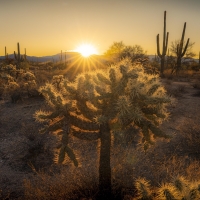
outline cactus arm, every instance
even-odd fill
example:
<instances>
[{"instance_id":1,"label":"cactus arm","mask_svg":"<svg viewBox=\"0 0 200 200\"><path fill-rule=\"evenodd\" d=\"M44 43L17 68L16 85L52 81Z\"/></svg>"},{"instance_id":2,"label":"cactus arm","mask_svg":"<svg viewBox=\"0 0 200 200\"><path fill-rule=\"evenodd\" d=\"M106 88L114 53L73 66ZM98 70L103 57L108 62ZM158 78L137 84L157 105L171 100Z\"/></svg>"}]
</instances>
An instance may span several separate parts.
<instances>
[{"instance_id":1,"label":"cactus arm","mask_svg":"<svg viewBox=\"0 0 200 200\"><path fill-rule=\"evenodd\" d=\"M164 56L166 53L166 42L165 44L166 38L166 11L164 11L164 23L163 36L163 48L162 55Z\"/></svg>"},{"instance_id":2,"label":"cactus arm","mask_svg":"<svg viewBox=\"0 0 200 200\"><path fill-rule=\"evenodd\" d=\"M165 46L165 56L166 54L168 45L168 41L169 33L168 31L167 34Z\"/></svg>"},{"instance_id":3,"label":"cactus arm","mask_svg":"<svg viewBox=\"0 0 200 200\"><path fill-rule=\"evenodd\" d=\"M25 50L24 58L26 61L26 47Z\"/></svg>"},{"instance_id":4,"label":"cactus arm","mask_svg":"<svg viewBox=\"0 0 200 200\"><path fill-rule=\"evenodd\" d=\"M188 46L189 42L190 39L188 37L188 39L183 52L182 51L181 57L183 57L184 56Z\"/></svg>"},{"instance_id":5,"label":"cactus arm","mask_svg":"<svg viewBox=\"0 0 200 200\"><path fill-rule=\"evenodd\" d=\"M6 47L5 45L5 60L7 58L7 54Z\"/></svg>"},{"instance_id":6,"label":"cactus arm","mask_svg":"<svg viewBox=\"0 0 200 200\"><path fill-rule=\"evenodd\" d=\"M157 54L160 58L161 56L160 50L159 39L159 33L157 36Z\"/></svg>"},{"instance_id":7,"label":"cactus arm","mask_svg":"<svg viewBox=\"0 0 200 200\"><path fill-rule=\"evenodd\" d=\"M72 115L70 116L71 122L74 126L81 128L80 129L86 130L93 131L99 128L100 127L96 124L79 118L79 117Z\"/></svg>"},{"instance_id":8,"label":"cactus arm","mask_svg":"<svg viewBox=\"0 0 200 200\"><path fill-rule=\"evenodd\" d=\"M72 130L72 135L77 138L84 140L92 141L97 140L101 137L100 136L99 132L85 132L78 130L80 131Z\"/></svg>"},{"instance_id":9,"label":"cactus arm","mask_svg":"<svg viewBox=\"0 0 200 200\"><path fill-rule=\"evenodd\" d=\"M14 52L14 56L17 61L17 56L15 50Z\"/></svg>"},{"instance_id":10,"label":"cactus arm","mask_svg":"<svg viewBox=\"0 0 200 200\"><path fill-rule=\"evenodd\" d=\"M184 40L185 33L186 27L186 21L184 24L181 40L181 48L182 48Z\"/></svg>"},{"instance_id":11,"label":"cactus arm","mask_svg":"<svg viewBox=\"0 0 200 200\"><path fill-rule=\"evenodd\" d=\"M19 43L17 43L18 51L18 62L20 59L20 47Z\"/></svg>"}]
</instances>

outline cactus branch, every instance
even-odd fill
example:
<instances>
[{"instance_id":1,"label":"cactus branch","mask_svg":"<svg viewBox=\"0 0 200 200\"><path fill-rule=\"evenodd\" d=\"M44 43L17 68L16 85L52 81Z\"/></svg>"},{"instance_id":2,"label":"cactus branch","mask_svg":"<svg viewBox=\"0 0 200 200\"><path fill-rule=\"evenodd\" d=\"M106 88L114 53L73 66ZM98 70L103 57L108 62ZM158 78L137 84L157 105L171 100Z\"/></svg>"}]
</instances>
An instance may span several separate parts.
<instances>
[{"instance_id":1,"label":"cactus branch","mask_svg":"<svg viewBox=\"0 0 200 200\"><path fill-rule=\"evenodd\" d=\"M176 74L177 74L181 67L181 60L182 58L185 54L189 44L189 40L190 40L188 37L186 44L184 48L183 49L184 41L186 27L186 23L185 21L182 33L181 39L179 44L177 44L177 50L176 52L177 56L176 67L175 71L176 69Z\"/></svg>"}]
</instances>

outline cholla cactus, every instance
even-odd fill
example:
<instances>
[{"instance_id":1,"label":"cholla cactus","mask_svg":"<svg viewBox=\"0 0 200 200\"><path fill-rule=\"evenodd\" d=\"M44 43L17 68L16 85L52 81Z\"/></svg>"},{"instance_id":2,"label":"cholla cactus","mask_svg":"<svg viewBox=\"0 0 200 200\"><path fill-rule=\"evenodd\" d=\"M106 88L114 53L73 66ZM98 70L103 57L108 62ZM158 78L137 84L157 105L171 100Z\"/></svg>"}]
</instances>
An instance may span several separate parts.
<instances>
[{"instance_id":1,"label":"cholla cactus","mask_svg":"<svg viewBox=\"0 0 200 200\"><path fill-rule=\"evenodd\" d=\"M20 99L22 99L22 96L28 96L28 97L40 95L39 94L37 90L37 85L35 79L36 79L33 73L29 72L25 72L22 70L16 70L16 66L10 65L6 65L8 66L5 66L3 73L0 74L0 82L3 86L3 89L1 93L5 95L6 96L11 96L12 102L16 102ZM10 74L11 71L15 72L12 77Z\"/></svg>"},{"instance_id":2,"label":"cholla cactus","mask_svg":"<svg viewBox=\"0 0 200 200\"><path fill-rule=\"evenodd\" d=\"M4 65L0 67L0 72L2 72L10 75L11 76L15 77L16 73L16 66L11 64L7 65Z\"/></svg>"},{"instance_id":3,"label":"cholla cactus","mask_svg":"<svg viewBox=\"0 0 200 200\"><path fill-rule=\"evenodd\" d=\"M52 84L58 89L56 90L60 90L62 86L62 84L64 80L64 79L63 75L56 75L54 76L53 76L52 80Z\"/></svg>"},{"instance_id":4,"label":"cholla cactus","mask_svg":"<svg viewBox=\"0 0 200 200\"><path fill-rule=\"evenodd\" d=\"M122 131L128 127L135 127L140 128L143 138L144 148L147 149L149 145L153 143L153 137L160 137L169 138L157 126L168 117L168 113L165 107L170 103L170 99L166 94L166 92L159 80L158 76L146 74L140 65L133 66L129 60L125 60L106 70L93 71L86 73L80 74L72 84L65 79L62 84L63 88L59 90L55 85L49 84L40 88L40 92L44 95L48 103L51 108L50 112L37 111L35 116L38 121L49 123L43 131L51 131L62 135L61 143L58 147L59 151L58 162L61 163L65 160L67 154L76 166L78 163L75 154L68 144L70 135L81 139L90 140L95 140L99 139L101 143L100 153L99 174L99 193L101 199L110 199L111 195L111 168L110 163L111 137L112 131Z\"/></svg>"},{"instance_id":5,"label":"cholla cactus","mask_svg":"<svg viewBox=\"0 0 200 200\"><path fill-rule=\"evenodd\" d=\"M140 200L151 200L153 199L152 192L150 188L150 185L148 181L142 178L140 178L136 180L135 185L136 188L138 192L138 195L137 199Z\"/></svg>"},{"instance_id":6,"label":"cholla cactus","mask_svg":"<svg viewBox=\"0 0 200 200\"><path fill-rule=\"evenodd\" d=\"M143 200L145 199L152 200L150 199L165 200L199 200L200 198L200 183L199 181L191 182L187 180L182 176L178 176L171 182L173 183L163 183L159 188L152 190L151 191L149 182L144 179L140 178L136 180L135 185L139 195L138 198Z\"/></svg>"},{"instance_id":7,"label":"cholla cactus","mask_svg":"<svg viewBox=\"0 0 200 200\"><path fill-rule=\"evenodd\" d=\"M181 199L178 193L178 192L175 187L171 184L162 184L160 188L158 189L157 198L159 200L163 199L164 200L174 200Z\"/></svg>"},{"instance_id":8,"label":"cholla cactus","mask_svg":"<svg viewBox=\"0 0 200 200\"><path fill-rule=\"evenodd\" d=\"M24 72L26 73L22 73L19 79L22 92L25 91L23 92L27 93L28 97L34 96L38 94L37 88L37 84L35 80L36 79L34 74L30 72Z\"/></svg>"},{"instance_id":9,"label":"cholla cactus","mask_svg":"<svg viewBox=\"0 0 200 200\"><path fill-rule=\"evenodd\" d=\"M36 79L34 74L31 72L24 72L26 73L22 73L21 78L23 81L32 81Z\"/></svg>"}]
</instances>

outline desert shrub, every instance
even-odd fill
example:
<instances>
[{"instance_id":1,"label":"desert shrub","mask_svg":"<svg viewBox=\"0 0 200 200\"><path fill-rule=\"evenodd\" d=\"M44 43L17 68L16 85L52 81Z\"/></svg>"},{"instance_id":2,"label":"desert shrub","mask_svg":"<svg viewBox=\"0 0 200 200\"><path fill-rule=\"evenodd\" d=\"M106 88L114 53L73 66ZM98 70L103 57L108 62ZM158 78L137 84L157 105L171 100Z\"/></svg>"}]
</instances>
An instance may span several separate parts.
<instances>
[{"instance_id":1,"label":"desert shrub","mask_svg":"<svg viewBox=\"0 0 200 200\"><path fill-rule=\"evenodd\" d=\"M43 172L37 172L37 176L35 176L31 177L31 181L29 180L25 180L24 183L24 198L28 200L37 199L52 200L57 199L61 200L68 199L66 200L88 199L95 199L94 197L98 191L98 185L96 181L96 174L93 173L93 171L86 171L85 173L81 170L77 168L78 169L63 169L62 167L61 172L62 173L50 175L42 173Z\"/></svg>"},{"instance_id":2,"label":"desert shrub","mask_svg":"<svg viewBox=\"0 0 200 200\"><path fill-rule=\"evenodd\" d=\"M174 137L174 146L177 146L176 154L181 155L183 155L191 157L195 159L200 160L200 148L199 150L200 142L200 129L199 124L194 123L193 121L189 120L188 122L183 125L181 129L181 133Z\"/></svg>"},{"instance_id":3,"label":"desert shrub","mask_svg":"<svg viewBox=\"0 0 200 200\"><path fill-rule=\"evenodd\" d=\"M181 199L194 200L198 200L200 197L200 181L190 181L186 180L183 176L177 176L170 182L172 183L163 183L157 188L152 189L149 182L146 180L141 178L136 180L135 185L136 186L138 195L137 194L137 199L143 200L146 199L151 200L156 199L161 200L172 200Z\"/></svg>"},{"instance_id":4,"label":"desert shrub","mask_svg":"<svg viewBox=\"0 0 200 200\"><path fill-rule=\"evenodd\" d=\"M158 141L156 145L147 151L146 154L137 150L137 153L132 153L127 150L125 155L120 157L117 155L115 156L119 158L118 163L124 161L123 164L128 171L133 173L135 178L140 177L145 177L150 180L153 186L158 186L159 183L164 182L169 182L171 177L173 177L178 174L181 174L191 181L194 177L200 180L200 173L198 169L199 164L199 158L200 153L198 148L200 144L199 133L199 126L192 121L188 121L185 125L181 126L180 132L173 136L170 142ZM119 160L123 157L122 161ZM137 156L131 156L135 154ZM129 159L131 158L131 160L126 160ZM120 171L117 173L121 173ZM132 165L128 164L131 163Z\"/></svg>"},{"instance_id":5,"label":"desert shrub","mask_svg":"<svg viewBox=\"0 0 200 200\"><path fill-rule=\"evenodd\" d=\"M166 89L168 94L173 97L182 97L183 94L187 92L186 86L184 85L179 85L175 87L173 85L169 84L165 86Z\"/></svg>"},{"instance_id":6,"label":"desert shrub","mask_svg":"<svg viewBox=\"0 0 200 200\"><path fill-rule=\"evenodd\" d=\"M53 160L53 153L52 149L53 143L52 144L53 139L52 137L50 138L46 136L48 135L42 135L38 133L30 132L25 134L25 138L23 144L23 152L21 152L21 160L24 164L25 168L26 169L30 171L32 167L33 170L46 170L54 163Z\"/></svg>"}]
</instances>

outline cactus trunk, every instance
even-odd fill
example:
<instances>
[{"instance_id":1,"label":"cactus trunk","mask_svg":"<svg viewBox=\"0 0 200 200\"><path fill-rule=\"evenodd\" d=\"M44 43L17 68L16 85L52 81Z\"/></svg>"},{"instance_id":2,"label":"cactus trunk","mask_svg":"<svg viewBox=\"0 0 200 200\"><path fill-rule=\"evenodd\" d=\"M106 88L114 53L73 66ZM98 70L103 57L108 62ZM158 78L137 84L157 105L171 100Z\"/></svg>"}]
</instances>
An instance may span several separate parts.
<instances>
[{"instance_id":1,"label":"cactus trunk","mask_svg":"<svg viewBox=\"0 0 200 200\"><path fill-rule=\"evenodd\" d=\"M164 69L165 61L165 57L161 57L161 65L160 72L161 76L164 76Z\"/></svg>"},{"instance_id":2,"label":"cactus trunk","mask_svg":"<svg viewBox=\"0 0 200 200\"><path fill-rule=\"evenodd\" d=\"M23 56L21 56L20 51L20 46L18 42L17 44L17 54L14 50L14 55L15 59L17 62L17 68L20 69L20 65L22 61L23 63L26 59L26 48L25 51L25 55Z\"/></svg>"},{"instance_id":3,"label":"cactus trunk","mask_svg":"<svg viewBox=\"0 0 200 200\"><path fill-rule=\"evenodd\" d=\"M111 136L110 129L108 124L103 124L105 125L101 125L100 129L101 137L100 135L101 146L100 151L99 176L99 195L98 200L107 200L111 199L111 193L112 195L111 186L111 173L110 158L111 140Z\"/></svg>"},{"instance_id":4,"label":"cactus trunk","mask_svg":"<svg viewBox=\"0 0 200 200\"><path fill-rule=\"evenodd\" d=\"M157 36L157 53L158 55L161 59L160 76L163 77L164 75L165 59L166 51L167 53L168 39L169 34L168 31L166 35L166 10L164 13L164 22L163 37L163 44L162 55L160 52L159 37L159 33Z\"/></svg>"}]
</instances>

